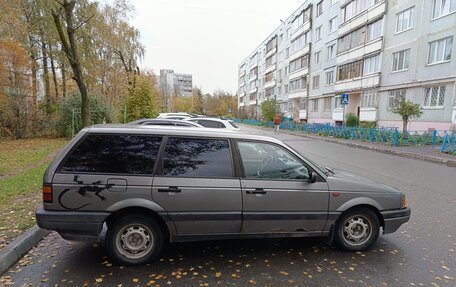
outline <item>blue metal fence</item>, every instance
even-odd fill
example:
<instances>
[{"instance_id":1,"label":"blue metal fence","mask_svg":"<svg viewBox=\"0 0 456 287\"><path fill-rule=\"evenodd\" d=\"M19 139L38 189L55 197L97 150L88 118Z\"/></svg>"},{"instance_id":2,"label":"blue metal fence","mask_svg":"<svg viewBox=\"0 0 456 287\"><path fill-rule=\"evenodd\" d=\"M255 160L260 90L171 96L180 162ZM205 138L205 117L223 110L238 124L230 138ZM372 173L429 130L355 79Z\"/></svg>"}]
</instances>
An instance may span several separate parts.
<instances>
[{"instance_id":1,"label":"blue metal fence","mask_svg":"<svg viewBox=\"0 0 456 287\"><path fill-rule=\"evenodd\" d=\"M441 150L442 153L448 153L455 154L456 156L456 133L447 133L444 138L442 143Z\"/></svg>"},{"instance_id":2,"label":"blue metal fence","mask_svg":"<svg viewBox=\"0 0 456 287\"><path fill-rule=\"evenodd\" d=\"M385 144L395 146L411 146L434 145L442 145L442 152L455 151L456 141L456 135L443 130L425 131L409 131L405 133L395 128L386 127L372 128L354 128L342 126L336 126L329 124L303 124L291 122L283 122L279 125L281 129L290 130L312 134L323 136L331 136L337 138L356 140L360 140L365 142ZM268 126L273 127L273 121L265 122L250 119L237 121L247 124Z\"/></svg>"}]
</instances>

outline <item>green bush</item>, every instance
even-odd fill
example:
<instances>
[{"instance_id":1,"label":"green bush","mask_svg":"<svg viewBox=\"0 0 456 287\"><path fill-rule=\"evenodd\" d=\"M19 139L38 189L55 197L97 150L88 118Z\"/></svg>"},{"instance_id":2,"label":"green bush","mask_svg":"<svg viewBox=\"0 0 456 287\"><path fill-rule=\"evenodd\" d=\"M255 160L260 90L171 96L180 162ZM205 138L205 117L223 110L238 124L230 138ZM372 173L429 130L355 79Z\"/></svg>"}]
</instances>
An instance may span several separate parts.
<instances>
[{"instance_id":1,"label":"green bush","mask_svg":"<svg viewBox=\"0 0 456 287\"><path fill-rule=\"evenodd\" d=\"M375 128L377 127L377 123L375 120L374 122L360 121L359 126L361 128Z\"/></svg>"},{"instance_id":2,"label":"green bush","mask_svg":"<svg viewBox=\"0 0 456 287\"><path fill-rule=\"evenodd\" d=\"M81 103L81 99L80 95L72 95L67 97L60 102L59 115L56 125L56 129L59 136L70 137L80 131L82 128L81 109L80 111ZM109 123L112 122L113 116L113 108L108 104L103 102L101 98L96 96L90 96L90 112L91 124Z\"/></svg>"},{"instance_id":3,"label":"green bush","mask_svg":"<svg viewBox=\"0 0 456 287\"><path fill-rule=\"evenodd\" d=\"M271 99L269 100L263 101L261 105L261 109L262 115L265 121L272 121L276 115L280 112L278 106L277 102L275 99Z\"/></svg>"},{"instance_id":4,"label":"green bush","mask_svg":"<svg viewBox=\"0 0 456 287\"><path fill-rule=\"evenodd\" d=\"M345 120L345 126L348 127L358 127L359 125L359 118L355 115L351 113L348 113Z\"/></svg>"}]
</instances>

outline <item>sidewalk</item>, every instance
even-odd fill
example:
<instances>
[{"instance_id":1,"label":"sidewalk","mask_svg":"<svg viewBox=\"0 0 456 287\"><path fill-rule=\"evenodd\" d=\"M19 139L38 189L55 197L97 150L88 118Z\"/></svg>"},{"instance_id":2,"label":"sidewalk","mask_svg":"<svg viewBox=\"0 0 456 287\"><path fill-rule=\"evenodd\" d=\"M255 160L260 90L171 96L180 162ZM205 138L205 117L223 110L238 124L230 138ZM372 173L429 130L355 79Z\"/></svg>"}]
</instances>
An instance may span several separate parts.
<instances>
[{"instance_id":1,"label":"sidewalk","mask_svg":"<svg viewBox=\"0 0 456 287\"><path fill-rule=\"evenodd\" d=\"M447 166L456 167L456 156L445 154L440 152L440 145L412 146L390 146L376 143L364 142L357 140L342 139L331 137L319 136L305 133L298 131L293 131L282 129L279 132L311 138L328 142L340 144L357 148L369 150L384 153L397 155L405 157L423 160L437 163L446 164ZM271 128L261 126L256 127L267 130Z\"/></svg>"}]
</instances>

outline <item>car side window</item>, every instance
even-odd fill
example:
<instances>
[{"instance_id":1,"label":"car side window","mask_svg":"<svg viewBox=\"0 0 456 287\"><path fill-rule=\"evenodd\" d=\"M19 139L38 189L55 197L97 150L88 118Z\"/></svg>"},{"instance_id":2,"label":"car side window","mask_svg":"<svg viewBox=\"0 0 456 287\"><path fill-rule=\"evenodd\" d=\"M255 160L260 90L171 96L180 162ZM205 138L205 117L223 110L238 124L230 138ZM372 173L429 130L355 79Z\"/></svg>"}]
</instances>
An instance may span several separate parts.
<instances>
[{"instance_id":1,"label":"car side window","mask_svg":"<svg viewBox=\"0 0 456 287\"><path fill-rule=\"evenodd\" d=\"M72 172L120 174L152 174L157 155L162 141L162 137L134 135L89 135L77 146L65 160L61 166L60 171L65 172Z\"/></svg>"},{"instance_id":2,"label":"car side window","mask_svg":"<svg viewBox=\"0 0 456 287\"><path fill-rule=\"evenodd\" d=\"M225 126L221 123L216 121L202 120L198 120L198 123L205 127L210 128L225 128Z\"/></svg>"},{"instance_id":3,"label":"car side window","mask_svg":"<svg viewBox=\"0 0 456 287\"><path fill-rule=\"evenodd\" d=\"M232 165L229 145L228 140L224 139L183 138L170 137L167 142L163 156L163 175L168 176L197 177L227 178L233 176Z\"/></svg>"},{"instance_id":4,"label":"car side window","mask_svg":"<svg viewBox=\"0 0 456 287\"><path fill-rule=\"evenodd\" d=\"M278 179L301 180L309 180L309 170L299 159L287 150L283 148L273 144L258 142L247 142L239 141L238 146L241 156L246 178L263 179Z\"/></svg>"}]
</instances>

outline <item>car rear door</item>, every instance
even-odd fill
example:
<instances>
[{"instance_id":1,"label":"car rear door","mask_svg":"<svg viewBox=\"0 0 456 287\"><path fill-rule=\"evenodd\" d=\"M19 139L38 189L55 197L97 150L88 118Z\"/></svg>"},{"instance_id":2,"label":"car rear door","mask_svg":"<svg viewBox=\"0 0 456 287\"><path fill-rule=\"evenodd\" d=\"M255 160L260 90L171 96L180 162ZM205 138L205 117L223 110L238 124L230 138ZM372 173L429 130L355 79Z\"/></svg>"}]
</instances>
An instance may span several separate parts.
<instances>
[{"instance_id":1,"label":"car rear door","mask_svg":"<svg viewBox=\"0 0 456 287\"><path fill-rule=\"evenodd\" d=\"M243 216L242 233L291 233L296 232L319 233L324 229L328 215L328 205L329 195L327 183L322 178L311 184L310 179L312 168L283 146L266 142L244 141L237 141L238 147L244 174L241 180L243 203Z\"/></svg>"},{"instance_id":2,"label":"car rear door","mask_svg":"<svg viewBox=\"0 0 456 287\"><path fill-rule=\"evenodd\" d=\"M152 199L150 194L153 178L153 169L162 141L163 136L126 134L87 134L70 152L64 159L54 175L52 185L54 198L51 209L58 210L71 210L104 211L117 202L131 198Z\"/></svg>"},{"instance_id":3,"label":"car rear door","mask_svg":"<svg viewBox=\"0 0 456 287\"><path fill-rule=\"evenodd\" d=\"M241 227L242 217L242 203L240 179L234 177L234 170L230 143L229 139L169 136L165 145L153 185L153 199L166 210L173 222L179 235L206 234L215 234L238 233Z\"/></svg>"}]
</instances>

